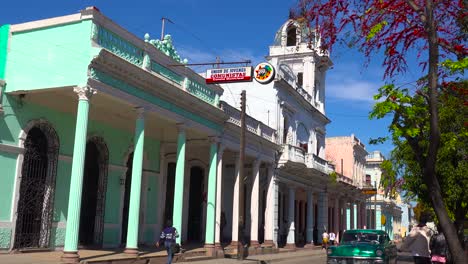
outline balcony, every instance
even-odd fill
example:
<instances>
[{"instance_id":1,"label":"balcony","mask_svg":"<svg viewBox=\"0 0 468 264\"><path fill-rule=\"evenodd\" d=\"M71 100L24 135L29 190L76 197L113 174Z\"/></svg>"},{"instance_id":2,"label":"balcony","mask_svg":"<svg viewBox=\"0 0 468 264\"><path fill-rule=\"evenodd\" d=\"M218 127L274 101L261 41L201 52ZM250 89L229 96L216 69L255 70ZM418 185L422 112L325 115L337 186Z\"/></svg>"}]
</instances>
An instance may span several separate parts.
<instances>
[{"instance_id":1,"label":"balcony","mask_svg":"<svg viewBox=\"0 0 468 264\"><path fill-rule=\"evenodd\" d=\"M287 69L279 68L278 72L278 76L286 82L292 87L296 90L296 92L308 102L312 105L313 99L312 95L310 95L307 91L297 84L295 76L290 71L289 73Z\"/></svg>"},{"instance_id":2,"label":"balcony","mask_svg":"<svg viewBox=\"0 0 468 264\"><path fill-rule=\"evenodd\" d=\"M353 185L353 180L350 178L340 174L338 174L338 181L341 182L346 183L350 185Z\"/></svg>"},{"instance_id":3,"label":"balcony","mask_svg":"<svg viewBox=\"0 0 468 264\"><path fill-rule=\"evenodd\" d=\"M98 13L93 14L95 19L93 25L92 33L91 37L95 44L109 51L127 61L135 65L156 75L162 79L170 83L177 88L184 90L189 93L211 105L218 106L220 96L222 92L221 88L214 86L205 84L203 78L185 67L173 67L169 68L168 65L183 64L174 49L170 38L165 39L169 44L165 43L164 47L171 50L159 50L154 40L150 40L148 35L145 36L145 40L139 39L114 23L107 21L103 16ZM105 23L106 27L100 25Z\"/></svg>"},{"instance_id":4,"label":"balcony","mask_svg":"<svg viewBox=\"0 0 468 264\"><path fill-rule=\"evenodd\" d=\"M298 163L305 164L305 150L299 147L287 144L284 145L283 146L283 151L280 160L294 162L294 163Z\"/></svg>"},{"instance_id":5,"label":"balcony","mask_svg":"<svg viewBox=\"0 0 468 264\"><path fill-rule=\"evenodd\" d=\"M328 174L333 171L334 171L334 166L327 161L314 154L310 153L308 154L306 154L306 163L307 167L316 169L324 173Z\"/></svg>"},{"instance_id":6,"label":"balcony","mask_svg":"<svg viewBox=\"0 0 468 264\"><path fill-rule=\"evenodd\" d=\"M246 130L263 138L276 144L276 130L251 117L246 114ZM230 105L223 101L221 101L220 104L221 109L229 116L228 122L240 127L241 125L241 111L238 109Z\"/></svg>"}]
</instances>

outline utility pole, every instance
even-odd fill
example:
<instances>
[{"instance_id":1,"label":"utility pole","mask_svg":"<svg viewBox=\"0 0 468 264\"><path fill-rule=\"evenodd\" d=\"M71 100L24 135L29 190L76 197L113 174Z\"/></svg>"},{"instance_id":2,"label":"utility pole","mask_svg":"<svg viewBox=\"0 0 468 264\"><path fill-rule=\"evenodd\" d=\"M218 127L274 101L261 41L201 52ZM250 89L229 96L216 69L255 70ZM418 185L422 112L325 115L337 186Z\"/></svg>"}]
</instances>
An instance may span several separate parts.
<instances>
[{"instance_id":1,"label":"utility pole","mask_svg":"<svg viewBox=\"0 0 468 264\"><path fill-rule=\"evenodd\" d=\"M240 139L239 172L239 181L238 190L239 194L238 219L238 246L237 250L238 254L238 260L244 260L244 244L243 246L244 240L244 182L245 172L244 168L245 158L245 143L246 125L245 121L246 109L246 91L242 89L241 96L241 132Z\"/></svg>"},{"instance_id":2,"label":"utility pole","mask_svg":"<svg viewBox=\"0 0 468 264\"><path fill-rule=\"evenodd\" d=\"M376 193L374 197L374 208L375 212L374 210L375 220L375 229L377 229L376 222L377 224L377 218L376 220L377 216L377 186L376 181L374 181L374 185L376 190Z\"/></svg>"}]
</instances>

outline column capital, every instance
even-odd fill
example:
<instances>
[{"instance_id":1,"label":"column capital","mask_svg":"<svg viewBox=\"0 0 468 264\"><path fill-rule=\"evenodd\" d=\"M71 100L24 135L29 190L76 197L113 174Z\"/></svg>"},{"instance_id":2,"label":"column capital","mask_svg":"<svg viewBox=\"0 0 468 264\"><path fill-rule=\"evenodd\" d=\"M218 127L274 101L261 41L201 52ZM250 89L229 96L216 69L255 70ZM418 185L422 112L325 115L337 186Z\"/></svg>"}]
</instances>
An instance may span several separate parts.
<instances>
[{"instance_id":1,"label":"column capital","mask_svg":"<svg viewBox=\"0 0 468 264\"><path fill-rule=\"evenodd\" d=\"M78 87L74 87L73 90L76 94L77 93L79 101L80 100L84 100L89 101L89 100L93 95L97 93L97 90L88 86L76 86Z\"/></svg>"},{"instance_id":2,"label":"column capital","mask_svg":"<svg viewBox=\"0 0 468 264\"><path fill-rule=\"evenodd\" d=\"M226 149L226 145L220 142L218 149L218 156L222 156L224 152Z\"/></svg>"},{"instance_id":3,"label":"column capital","mask_svg":"<svg viewBox=\"0 0 468 264\"><path fill-rule=\"evenodd\" d=\"M185 132L186 128L186 124L184 123L177 123L176 125L178 132Z\"/></svg>"},{"instance_id":4,"label":"column capital","mask_svg":"<svg viewBox=\"0 0 468 264\"><path fill-rule=\"evenodd\" d=\"M312 56L308 56L303 59L303 63L312 62L314 62L314 57Z\"/></svg>"},{"instance_id":5,"label":"column capital","mask_svg":"<svg viewBox=\"0 0 468 264\"><path fill-rule=\"evenodd\" d=\"M218 143L220 142L220 138L217 136L208 136L208 141L210 144L214 143Z\"/></svg>"},{"instance_id":6,"label":"column capital","mask_svg":"<svg viewBox=\"0 0 468 264\"><path fill-rule=\"evenodd\" d=\"M137 119L141 119L145 117L145 115L146 109L143 107L135 107L134 109L137 114Z\"/></svg>"}]
</instances>

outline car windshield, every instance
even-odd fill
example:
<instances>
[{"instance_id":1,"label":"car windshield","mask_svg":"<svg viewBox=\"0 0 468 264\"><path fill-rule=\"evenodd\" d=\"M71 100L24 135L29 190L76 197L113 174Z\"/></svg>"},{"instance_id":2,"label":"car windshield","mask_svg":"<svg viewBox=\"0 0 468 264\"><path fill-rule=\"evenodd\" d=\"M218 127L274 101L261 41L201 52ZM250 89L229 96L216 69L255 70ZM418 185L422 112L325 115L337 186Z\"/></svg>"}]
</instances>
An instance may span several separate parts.
<instances>
[{"instance_id":1,"label":"car windshield","mask_svg":"<svg viewBox=\"0 0 468 264\"><path fill-rule=\"evenodd\" d=\"M378 244L383 243L384 236L379 235L374 233L363 233L349 232L345 232L343 235L341 243L369 243Z\"/></svg>"}]
</instances>

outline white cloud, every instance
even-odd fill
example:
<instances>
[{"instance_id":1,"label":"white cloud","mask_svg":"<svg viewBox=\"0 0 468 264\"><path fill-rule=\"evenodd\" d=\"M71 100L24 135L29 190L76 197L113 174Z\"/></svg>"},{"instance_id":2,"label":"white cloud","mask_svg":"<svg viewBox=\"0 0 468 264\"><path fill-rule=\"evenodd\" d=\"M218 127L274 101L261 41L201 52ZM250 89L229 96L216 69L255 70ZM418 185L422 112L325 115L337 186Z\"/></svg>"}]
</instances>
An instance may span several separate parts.
<instances>
[{"instance_id":1,"label":"white cloud","mask_svg":"<svg viewBox=\"0 0 468 264\"><path fill-rule=\"evenodd\" d=\"M340 81L336 80L330 80L330 82L327 82L326 87L327 97L336 99L356 101L370 102L374 101L373 98L381 84L366 81L351 79L344 79Z\"/></svg>"}]
</instances>

